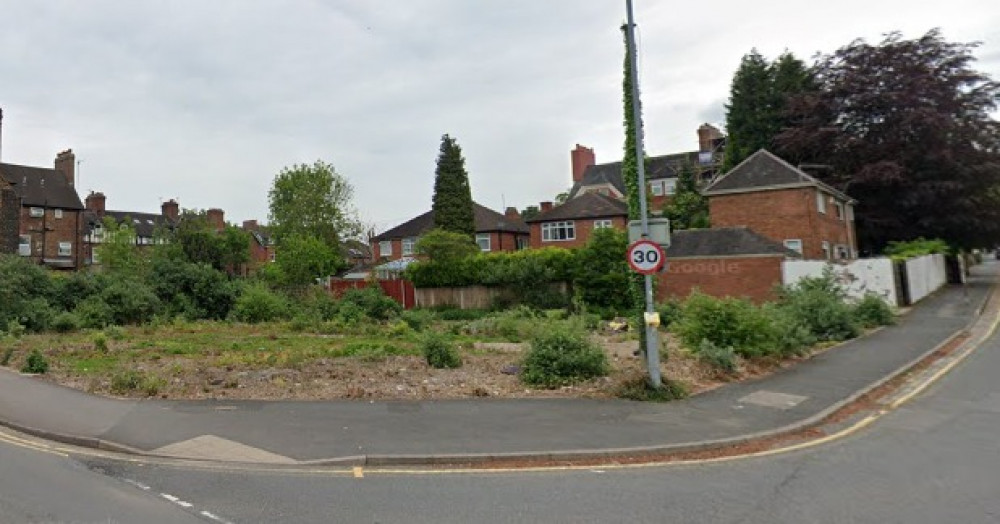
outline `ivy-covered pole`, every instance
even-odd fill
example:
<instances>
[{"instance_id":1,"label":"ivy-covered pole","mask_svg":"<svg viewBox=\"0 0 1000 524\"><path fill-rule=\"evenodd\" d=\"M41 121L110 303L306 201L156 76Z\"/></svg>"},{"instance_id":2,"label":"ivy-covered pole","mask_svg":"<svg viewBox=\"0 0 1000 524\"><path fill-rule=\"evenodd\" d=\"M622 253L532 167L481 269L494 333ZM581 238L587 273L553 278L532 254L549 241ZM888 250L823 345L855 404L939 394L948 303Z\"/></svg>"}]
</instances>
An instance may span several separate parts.
<instances>
[{"instance_id":1,"label":"ivy-covered pole","mask_svg":"<svg viewBox=\"0 0 1000 524\"><path fill-rule=\"evenodd\" d=\"M644 166L645 159L641 119L641 105L639 93L634 29L635 25L631 0L626 0L627 22L625 29L626 51L624 87L626 140L626 145L622 165L623 177L628 189L629 216L630 220L640 219L642 238L649 238L649 233ZM655 388L661 387L660 362L656 327L647 323L645 315L640 315L640 321L644 328L645 351L650 385ZM654 310L652 275L637 276L635 280L641 279L645 305L645 313L652 314ZM633 289L640 288L635 282Z\"/></svg>"}]
</instances>

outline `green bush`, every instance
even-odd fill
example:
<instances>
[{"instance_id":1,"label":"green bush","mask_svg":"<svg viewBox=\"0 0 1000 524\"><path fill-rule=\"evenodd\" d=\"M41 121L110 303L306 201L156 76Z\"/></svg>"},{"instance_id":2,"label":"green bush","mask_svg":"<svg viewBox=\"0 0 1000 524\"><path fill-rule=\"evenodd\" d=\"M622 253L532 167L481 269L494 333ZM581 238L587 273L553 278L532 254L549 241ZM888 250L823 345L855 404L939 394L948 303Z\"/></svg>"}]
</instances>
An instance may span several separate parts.
<instances>
[{"instance_id":1,"label":"green bush","mask_svg":"<svg viewBox=\"0 0 1000 524\"><path fill-rule=\"evenodd\" d=\"M682 317L682 310L683 302L673 299L669 299L666 301L655 305L655 309L660 317L660 327L664 329L668 328Z\"/></svg>"},{"instance_id":2,"label":"green bush","mask_svg":"<svg viewBox=\"0 0 1000 524\"><path fill-rule=\"evenodd\" d=\"M452 306L446 306L435 309L437 315L441 320L450 321L467 321L476 320L490 315L491 311L478 309L462 309Z\"/></svg>"},{"instance_id":3,"label":"green bush","mask_svg":"<svg viewBox=\"0 0 1000 524\"><path fill-rule=\"evenodd\" d=\"M541 331L532 339L530 348L522 363L521 380L528 384L549 388L553 388L607 374L609 370L608 361L603 349L589 341L584 333L564 326Z\"/></svg>"},{"instance_id":4,"label":"green bush","mask_svg":"<svg viewBox=\"0 0 1000 524\"><path fill-rule=\"evenodd\" d=\"M952 251L949 245L944 241L940 239L927 239L920 237L911 241L890 241L883 251L884 254L896 260L903 260L931 254L948 254Z\"/></svg>"},{"instance_id":5,"label":"green bush","mask_svg":"<svg viewBox=\"0 0 1000 524\"><path fill-rule=\"evenodd\" d=\"M441 335L436 333L430 332L425 336L421 342L421 351L429 366L439 369L448 368L456 368L461 367L462 363L461 357L455 346Z\"/></svg>"},{"instance_id":6,"label":"green bush","mask_svg":"<svg viewBox=\"0 0 1000 524\"><path fill-rule=\"evenodd\" d=\"M161 307L161 301L149 286L141 282L127 279L113 281L101 291L100 298L111 310L111 323L119 325L141 324L151 320Z\"/></svg>"},{"instance_id":7,"label":"green bush","mask_svg":"<svg viewBox=\"0 0 1000 524\"><path fill-rule=\"evenodd\" d=\"M574 263L573 286L575 297L589 309L602 312L602 316L610 317L627 314L636 308L635 295L630 292L632 273L624 256L628 243L627 232L611 228L603 228L594 230L586 246L576 252Z\"/></svg>"},{"instance_id":8,"label":"green bush","mask_svg":"<svg viewBox=\"0 0 1000 524\"><path fill-rule=\"evenodd\" d=\"M716 370L728 374L734 374L737 370L737 357L736 353L732 347L720 347L705 338L699 346L696 353L700 361L709 365Z\"/></svg>"},{"instance_id":9,"label":"green bush","mask_svg":"<svg viewBox=\"0 0 1000 524\"><path fill-rule=\"evenodd\" d=\"M21 324L18 320L14 319L10 319L7 323L6 327L6 331L8 335L15 339L19 339L26 331L25 326Z\"/></svg>"},{"instance_id":10,"label":"green bush","mask_svg":"<svg viewBox=\"0 0 1000 524\"><path fill-rule=\"evenodd\" d=\"M425 309L413 309L409 310L403 311L401 315L402 320L408 324L410 328L417 332L423 331L431 325L437 317L433 311Z\"/></svg>"},{"instance_id":11,"label":"green bush","mask_svg":"<svg viewBox=\"0 0 1000 524\"><path fill-rule=\"evenodd\" d=\"M732 347L737 354L746 358L775 354L779 351L777 330L769 317L759 308L747 300L729 297L719 299L695 291L684 303L680 320L673 323L671 329L688 349L696 350L706 340L719 347Z\"/></svg>"},{"instance_id":12,"label":"green bush","mask_svg":"<svg viewBox=\"0 0 1000 524\"><path fill-rule=\"evenodd\" d=\"M79 303L74 310L73 313L78 317L81 327L88 328L102 328L113 323L113 312L110 306L102 299L100 295L92 295Z\"/></svg>"},{"instance_id":13,"label":"green bush","mask_svg":"<svg viewBox=\"0 0 1000 524\"><path fill-rule=\"evenodd\" d=\"M355 325L364 321L367 317L364 309L359 305L353 302L346 302L339 303L335 317L335 320L344 325L349 326Z\"/></svg>"},{"instance_id":14,"label":"green bush","mask_svg":"<svg viewBox=\"0 0 1000 524\"><path fill-rule=\"evenodd\" d=\"M86 299L99 293L102 288L108 283L106 278L90 272L74 271L65 276L58 272L52 280L53 286L53 305L66 311L71 311L76 308L79 303Z\"/></svg>"},{"instance_id":15,"label":"green bush","mask_svg":"<svg viewBox=\"0 0 1000 524\"><path fill-rule=\"evenodd\" d=\"M780 308L786 311L796 322L809 330L819 341L840 341L855 337L859 334L860 330L844 294L837 285L831 274L827 272L823 276L803 279L793 286L785 287L778 304Z\"/></svg>"},{"instance_id":16,"label":"green bush","mask_svg":"<svg viewBox=\"0 0 1000 524\"><path fill-rule=\"evenodd\" d=\"M19 319L20 323L30 332L40 332L48 330L56 315L55 310L51 307L46 299L39 297L35 297L25 301L24 306Z\"/></svg>"},{"instance_id":17,"label":"green bush","mask_svg":"<svg viewBox=\"0 0 1000 524\"><path fill-rule=\"evenodd\" d=\"M232 282L223 272L216 269L207 263L195 263L163 257L154 259L149 278L150 286L172 315L182 315L190 320L205 319L223 319L228 316L239 293L239 284Z\"/></svg>"},{"instance_id":18,"label":"green bush","mask_svg":"<svg viewBox=\"0 0 1000 524\"><path fill-rule=\"evenodd\" d=\"M301 301L299 305L302 314L324 321L329 321L337 316L339 303L331 294L327 289L315 286L308 289Z\"/></svg>"},{"instance_id":19,"label":"green bush","mask_svg":"<svg viewBox=\"0 0 1000 524\"><path fill-rule=\"evenodd\" d=\"M350 289L343 293L340 298L340 303L351 303L359 306L367 317L377 320L386 320L398 316L402 310L402 306L393 299L385 294L380 287L372 285L361 289Z\"/></svg>"},{"instance_id":20,"label":"green bush","mask_svg":"<svg viewBox=\"0 0 1000 524\"><path fill-rule=\"evenodd\" d=\"M43 302L48 311L48 298L52 296L54 287L47 271L42 267L16 255L0 255L0 326L7 326L11 320L15 320L31 330L35 330L33 309Z\"/></svg>"},{"instance_id":21,"label":"green bush","mask_svg":"<svg viewBox=\"0 0 1000 524\"><path fill-rule=\"evenodd\" d=\"M253 284L244 288L243 293L237 298L230 315L238 321L252 324L279 320L285 318L288 313L288 305L285 298L260 284Z\"/></svg>"},{"instance_id":22,"label":"green bush","mask_svg":"<svg viewBox=\"0 0 1000 524\"><path fill-rule=\"evenodd\" d=\"M0 356L0 365L5 367L9 365L15 351L15 346L9 346L4 349L2 356Z\"/></svg>"},{"instance_id":23,"label":"green bush","mask_svg":"<svg viewBox=\"0 0 1000 524\"><path fill-rule=\"evenodd\" d=\"M69 312L64 312L57 315L52 322L51 328L55 331L61 333L67 333L75 331L80 328L80 321L76 314Z\"/></svg>"},{"instance_id":24,"label":"green bush","mask_svg":"<svg viewBox=\"0 0 1000 524\"><path fill-rule=\"evenodd\" d=\"M155 396L166 385L166 381L159 377L151 376L142 371L134 370L123 370L112 375L110 383L111 392L116 394L125 395L138 391L148 396Z\"/></svg>"},{"instance_id":25,"label":"green bush","mask_svg":"<svg viewBox=\"0 0 1000 524\"><path fill-rule=\"evenodd\" d=\"M45 356L41 352L36 349L30 353L21 369L22 373L43 374L49 370L49 363Z\"/></svg>"},{"instance_id":26,"label":"green bush","mask_svg":"<svg viewBox=\"0 0 1000 524\"><path fill-rule=\"evenodd\" d=\"M770 318L777 335L776 343L779 356L800 355L817 343L817 338L808 327L803 324L802 320L785 308L773 303L762 305L763 312Z\"/></svg>"},{"instance_id":27,"label":"green bush","mask_svg":"<svg viewBox=\"0 0 1000 524\"><path fill-rule=\"evenodd\" d=\"M94 338L94 349L99 352L104 353L108 353L108 348L107 337L102 333L98 333Z\"/></svg>"},{"instance_id":28,"label":"green bush","mask_svg":"<svg viewBox=\"0 0 1000 524\"><path fill-rule=\"evenodd\" d=\"M655 389L649 382L646 376L640 376L624 382L617 389L615 395L620 398L637 401L666 402L686 398L689 394L687 387L680 382L664 379L660 387Z\"/></svg>"},{"instance_id":29,"label":"green bush","mask_svg":"<svg viewBox=\"0 0 1000 524\"><path fill-rule=\"evenodd\" d=\"M855 320L861 325L866 328L870 328L892 324L894 321L893 312L890 306L876 294L868 293L859 301L853 307L852 314Z\"/></svg>"}]
</instances>

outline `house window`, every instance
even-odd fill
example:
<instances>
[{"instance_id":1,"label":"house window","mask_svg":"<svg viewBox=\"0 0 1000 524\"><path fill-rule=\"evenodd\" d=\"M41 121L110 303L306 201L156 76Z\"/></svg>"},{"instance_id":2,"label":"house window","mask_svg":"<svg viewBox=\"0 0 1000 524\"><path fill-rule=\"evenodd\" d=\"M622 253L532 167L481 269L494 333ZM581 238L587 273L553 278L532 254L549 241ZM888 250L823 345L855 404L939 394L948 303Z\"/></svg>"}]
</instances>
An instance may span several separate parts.
<instances>
[{"instance_id":1,"label":"house window","mask_svg":"<svg viewBox=\"0 0 1000 524\"><path fill-rule=\"evenodd\" d=\"M99 249L92 249L91 258L91 262L92 264L96 264L100 263L99 256Z\"/></svg>"},{"instance_id":2,"label":"house window","mask_svg":"<svg viewBox=\"0 0 1000 524\"><path fill-rule=\"evenodd\" d=\"M822 242L822 247L824 258L824 259L829 260L832 258L832 254L829 242L825 241Z\"/></svg>"},{"instance_id":3,"label":"house window","mask_svg":"<svg viewBox=\"0 0 1000 524\"><path fill-rule=\"evenodd\" d=\"M849 259L849 251L845 245L835 245L836 259Z\"/></svg>"},{"instance_id":4,"label":"house window","mask_svg":"<svg viewBox=\"0 0 1000 524\"><path fill-rule=\"evenodd\" d=\"M44 216L44 209L40 207L31 207L29 210L29 216L31 217L35 217L35 218Z\"/></svg>"},{"instance_id":5,"label":"house window","mask_svg":"<svg viewBox=\"0 0 1000 524\"><path fill-rule=\"evenodd\" d=\"M671 179L666 179L662 181L664 188L664 193L667 195L674 195L676 192L676 179L670 178Z\"/></svg>"},{"instance_id":6,"label":"house window","mask_svg":"<svg viewBox=\"0 0 1000 524\"><path fill-rule=\"evenodd\" d=\"M58 256L63 257L67 257L72 255L72 242L59 242L58 247Z\"/></svg>"},{"instance_id":7,"label":"house window","mask_svg":"<svg viewBox=\"0 0 1000 524\"><path fill-rule=\"evenodd\" d=\"M63 210L61 209L55 209L53 213L55 219L62 219L63 217Z\"/></svg>"},{"instance_id":8,"label":"house window","mask_svg":"<svg viewBox=\"0 0 1000 524\"><path fill-rule=\"evenodd\" d=\"M854 221L854 215L853 206L849 204L847 206L847 220L850 221Z\"/></svg>"},{"instance_id":9,"label":"house window","mask_svg":"<svg viewBox=\"0 0 1000 524\"><path fill-rule=\"evenodd\" d=\"M846 216L844 204L840 202L835 202L836 214L836 218L839 220L844 220Z\"/></svg>"},{"instance_id":10,"label":"house window","mask_svg":"<svg viewBox=\"0 0 1000 524\"><path fill-rule=\"evenodd\" d=\"M18 252L20 256L30 256L32 251L31 246L31 239L30 235L19 235L19 247Z\"/></svg>"},{"instance_id":11,"label":"house window","mask_svg":"<svg viewBox=\"0 0 1000 524\"><path fill-rule=\"evenodd\" d=\"M522 250L527 248L528 246L528 239L524 237L520 236L516 238L516 249L518 250Z\"/></svg>"},{"instance_id":12,"label":"house window","mask_svg":"<svg viewBox=\"0 0 1000 524\"><path fill-rule=\"evenodd\" d=\"M817 191L816 196L816 202L817 208L819 213L826 214L826 197L824 191Z\"/></svg>"},{"instance_id":13,"label":"house window","mask_svg":"<svg viewBox=\"0 0 1000 524\"><path fill-rule=\"evenodd\" d=\"M491 251L491 241L489 233L477 233L476 236L476 242L480 249L482 251L486 252Z\"/></svg>"},{"instance_id":14,"label":"house window","mask_svg":"<svg viewBox=\"0 0 1000 524\"><path fill-rule=\"evenodd\" d=\"M612 220L607 219L594 220L594 229L609 228L613 227L612 224Z\"/></svg>"},{"instance_id":15,"label":"house window","mask_svg":"<svg viewBox=\"0 0 1000 524\"><path fill-rule=\"evenodd\" d=\"M660 180L650 182L652 195L657 196L663 196L663 186Z\"/></svg>"},{"instance_id":16,"label":"house window","mask_svg":"<svg viewBox=\"0 0 1000 524\"><path fill-rule=\"evenodd\" d=\"M417 237L407 237L407 238L403 238L401 244L402 244L401 253L404 256L413 255L416 251ZM390 251L391 253L391 246Z\"/></svg>"},{"instance_id":17,"label":"house window","mask_svg":"<svg viewBox=\"0 0 1000 524\"><path fill-rule=\"evenodd\" d=\"M557 222L548 222L541 225L543 241L563 241L575 239L575 225L574 221L561 221Z\"/></svg>"},{"instance_id":18,"label":"house window","mask_svg":"<svg viewBox=\"0 0 1000 524\"><path fill-rule=\"evenodd\" d=\"M787 249L798 252L801 256L803 253L803 245L801 239L784 239L784 245Z\"/></svg>"},{"instance_id":19,"label":"house window","mask_svg":"<svg viewBox=\"0 0 1000 524\"><path fill-rule=\"evenodd\" d=\"M379 241L379 255L382 257L387 257L392 256L392 241Z\"/></svg>"}]
</instances>

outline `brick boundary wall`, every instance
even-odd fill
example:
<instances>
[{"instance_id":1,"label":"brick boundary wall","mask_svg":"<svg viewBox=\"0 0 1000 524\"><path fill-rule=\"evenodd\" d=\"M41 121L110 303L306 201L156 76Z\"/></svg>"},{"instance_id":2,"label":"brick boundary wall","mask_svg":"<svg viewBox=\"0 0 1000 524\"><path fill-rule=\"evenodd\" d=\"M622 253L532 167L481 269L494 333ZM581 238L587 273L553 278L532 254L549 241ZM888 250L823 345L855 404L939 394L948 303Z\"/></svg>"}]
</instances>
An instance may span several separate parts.
<instances>
[{"instance_id":1,"label":"brick boundary wall","mask_svg":"<svg viewBox=\"0 0 1000 524\"><path fill-rule=\"evenodd\" d=\"M668 269L657 276L656 298L661 301L670 298L686 298L695 288L706 294L718 297L732 296L748 298L756 303L761 303L775 298L774 290L782 283L782 262L786 257L778 255L745 256L668 259Z\"/></svg>"}]
</instances>

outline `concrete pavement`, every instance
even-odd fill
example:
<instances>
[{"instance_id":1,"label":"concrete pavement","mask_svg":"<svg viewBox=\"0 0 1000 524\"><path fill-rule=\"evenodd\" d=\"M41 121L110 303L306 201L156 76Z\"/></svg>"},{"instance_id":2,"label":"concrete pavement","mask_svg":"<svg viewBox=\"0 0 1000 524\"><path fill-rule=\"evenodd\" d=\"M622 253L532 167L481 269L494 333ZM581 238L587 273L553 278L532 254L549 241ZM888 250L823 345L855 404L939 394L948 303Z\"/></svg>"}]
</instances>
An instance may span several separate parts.
<instances>
[{"instance_id":1,"label":"concrete pavement","mask_svg":"<svg viewBox=\"0 0 1000 524\"><path fill-rule=\"evenodd\" d=\"M976 320L996 280L1000 264L992 260L973 269L973 277L967 286L948 286L917 305L896 324L823 353L798 365L758 380L733 384L681 401L663 404L608 400L567 399L407 401L197 401L119 400L97 397L8 371L0 373L0 423L23 431L72 444L160 456L272 464L395 464L474 461L492 458L570 458L587 456L640 454L704 448L787 431L814 423L880 382L905 369Z\"/></svg>"}]
</instances>

